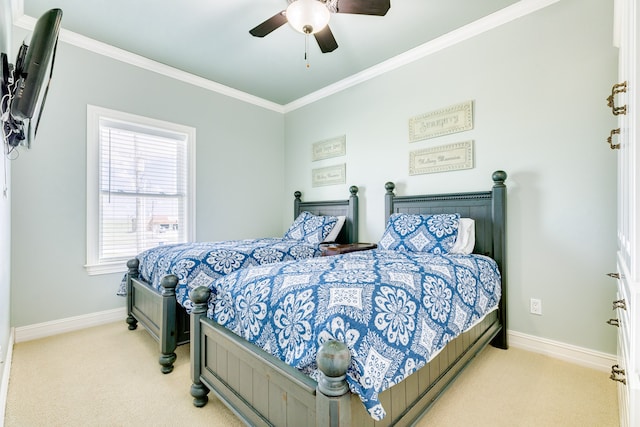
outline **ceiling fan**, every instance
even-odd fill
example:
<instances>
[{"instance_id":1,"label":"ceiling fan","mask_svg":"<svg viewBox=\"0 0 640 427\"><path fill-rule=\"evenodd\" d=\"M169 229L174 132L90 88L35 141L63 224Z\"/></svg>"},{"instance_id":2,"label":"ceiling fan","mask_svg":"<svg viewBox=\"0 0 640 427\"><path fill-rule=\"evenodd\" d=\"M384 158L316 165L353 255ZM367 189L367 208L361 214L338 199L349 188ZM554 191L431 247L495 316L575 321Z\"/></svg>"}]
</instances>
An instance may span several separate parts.
<instances>
[{"instance_id":1,"label":"ceiling fan","mask_svg":"<svg viewBox=\"0 0 640 427\"><path fill-rule=\"evenodd\" d=\"M340 13L385 16L390 7L390 0L287 0L290 6L250 30L250 34L256 37L263 37L288 22L295 29L304 34L313 34L322 52L326 53L334 51L338 45L328 25L330 13Z\"/></svg>"}]
</instances>

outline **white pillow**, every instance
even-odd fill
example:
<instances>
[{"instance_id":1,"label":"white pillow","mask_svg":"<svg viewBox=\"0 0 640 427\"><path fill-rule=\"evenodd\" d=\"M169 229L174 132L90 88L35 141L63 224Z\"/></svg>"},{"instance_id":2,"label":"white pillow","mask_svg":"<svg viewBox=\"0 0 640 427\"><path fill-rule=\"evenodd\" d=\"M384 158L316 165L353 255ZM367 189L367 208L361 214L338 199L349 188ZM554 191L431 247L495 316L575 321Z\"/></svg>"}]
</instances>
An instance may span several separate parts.
<instances>
[{"instance_id":1,"label":"white pillow","mask_svg":"<svg viewBox=\"0 0 640 427\"><path fill-rule=\"evenodd\" d=\"M472 253L475 245L475 221L470 218L460 218L457 239L449 253L456 254L463 254L467 255Z\"/></svg>"},{"instance_id":2,"label":"white pillow","mask_svg":"<svg viewBox=\"0 0 640 427\"><path fill-rule=\"evenodd\" d=\"M338 219L336 223L331 231L323 241L323 243L328 243L333 242L337 239L340 232L345 222L346 218L345 216L337 216Z\"/></svg>"}]
</instances>

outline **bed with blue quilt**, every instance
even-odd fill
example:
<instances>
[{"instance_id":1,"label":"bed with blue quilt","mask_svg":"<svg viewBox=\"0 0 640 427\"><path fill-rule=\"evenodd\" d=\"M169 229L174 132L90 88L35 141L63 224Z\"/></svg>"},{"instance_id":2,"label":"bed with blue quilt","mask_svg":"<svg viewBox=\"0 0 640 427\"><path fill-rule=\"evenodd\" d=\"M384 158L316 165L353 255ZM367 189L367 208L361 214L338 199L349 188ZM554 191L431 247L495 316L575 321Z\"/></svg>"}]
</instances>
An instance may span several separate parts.
<instances>
[{"instance_id":1,"label":"bed with blue quilt","mask_svg":"<svg viewBox=\"0 0 640 427\"><path fill-rule=\"evenodd\" d=\"M487 343L507 349L505 254L506 173L497 170L492 176L495 185L487 192L395 197L393 183L386 183L385 208L386 229L374 250L249 267L226 275L192 291L191 342L192 395L196 406L204 406L211 390L249 425L361 426L412 425Z\"/></svg>"},{"instance_id":2,"label":"bed with blue quilt","mask_svg":"<svg viewBox=\"0 0 640 427\"><path fill-rule=\"evenodd\" d=\"M176 358L175 351L176 347L189 341L189 329L188 314L192 308L189 292L199 286L207 286L220 277L253 265L265 265L276 262L293 261L316 257L322 254L321 245L327 242L351 243L357 241L358 208L357 187L351 186L349 199L333 201L303 202L299 191L294 193L294 221L282 237L208 242L193 242L158 246L142 252L127 263L128 272L123 279L118 293L127 297L128 316L127 321L131 330L136 329L139 321L159 341L161 354L159 360L163 374L171 372Z\"/></svg>"}]
</instances>

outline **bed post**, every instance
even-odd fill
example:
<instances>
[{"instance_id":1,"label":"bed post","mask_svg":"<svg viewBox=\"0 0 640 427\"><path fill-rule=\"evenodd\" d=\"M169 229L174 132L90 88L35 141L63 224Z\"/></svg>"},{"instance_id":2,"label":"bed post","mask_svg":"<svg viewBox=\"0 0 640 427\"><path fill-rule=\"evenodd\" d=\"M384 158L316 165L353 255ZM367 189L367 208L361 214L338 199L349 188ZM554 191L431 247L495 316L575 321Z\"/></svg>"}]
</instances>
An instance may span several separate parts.
<instances>
[{"instance_id":1,"label":"bed post","mask_svg":"<svg viewBox=\"0 0 640 427\"><path fill-rule=\"evenodd\" d=\"M358 231L359 233L359 219L357 215L358 209L358 199L357 194L360 189L356 186L351 186L349 189L350 193L348 211L347 218L352 218L352 222L351 227L347 227L347 232L351 233L347 237L347 243L357 243L359 240Z\"/></svg>"},{"instance_id":2,"label":"bed post","mask_svg":"<svg viewBox=\"0 0 640 427\"><path fill-rule=\"evenodd\" d=\"M176 298L175 289L178 283L178 278L174 275L166 275L161 279L160 286L160 292L162 299L161 321L159 338L161 355L159 359L162 373L166 374L172 372L174 363L176 359L175 350L177 346L176 315Z\"/></svg>"},{"instance_id":3,"label":"bed post","mask_svg":"<svg viewBox=\"0 0 640 427\"><path fill-rule=\"evenodd\" d=\"M127 266L128 270L127 275L126 289L127 295L126 294L127 302L127 315L126 322L129 326L128 327L129 330L136 330L138 321L132 314L133 310L133 299L134 297L133 292L132 279L139 277L139 261L136 257L127 261Z\"/></svg>"},{"instance_id":4,"label":"bed post","mask_svg":"<svg viewBox=\"0 0 640 427\"><path fill-rule=\"evenodd\" d=\"M201 321L202 317L206 315L207 305L210 295L210 290L206 287L200 286L189 292L189 297L194 305L193 309L190 316L190 353L191 375L192 383L190 392L193 397L193 404L197 407L203 407L208 401L208 397L209 389L202 383L200 379L202 363L202 350Z\"/></svg>"},{"instance_id":5,"label":"bed post","mask_svg":"<svg viewBox=\"0 0 640 427\"><path fill-rule=\"evenodd\" d=\"M492 194L493 238L493 257L497 263L501 273L502 289L501 299L499 305L499 315L502 328L496 337L491 341L493 346L504 349L508 349L507 326L507 281L506 258L506 243L505 239L506 223L506 187L504 183L507 178L506 172L499 170L492 174L493 183Z\"/></svg>"},{"instance_id":6,"label":"bed post","mask_svg":"<svg viewBox=\"0 0 640 427\"><path fill-rule=\"evenodd\" d=\"M385 185L386 192L385 195L385 227L388 219L393 213L393 203L395 184L392 182L386 182Z\"/></svg>"},{"instance_id":7,"label":"bed post","mask_svg":"<svg viewBox=\"0 0 640 427\"><path fill-rule=\"evenodd\" d=\"M294 220L296 219L299 214L302 193L299 191L295 191L294 194Z\"/></svg>"},{"instance_id":8,"label":"bed post","mask_svg":"<svg viewBox=\"0 0 640 427\"><path fill-rule=\"evenodd\" d=\"M349 388L346 379L346 373L351 361L351 355L347 345L340 341L330 340L323 343L317 354L316 360L319 370L319 375L316 393L316 405L317 427L342 426L349 426L351 418L351 409Z\"/></svg>"}]
</instances>

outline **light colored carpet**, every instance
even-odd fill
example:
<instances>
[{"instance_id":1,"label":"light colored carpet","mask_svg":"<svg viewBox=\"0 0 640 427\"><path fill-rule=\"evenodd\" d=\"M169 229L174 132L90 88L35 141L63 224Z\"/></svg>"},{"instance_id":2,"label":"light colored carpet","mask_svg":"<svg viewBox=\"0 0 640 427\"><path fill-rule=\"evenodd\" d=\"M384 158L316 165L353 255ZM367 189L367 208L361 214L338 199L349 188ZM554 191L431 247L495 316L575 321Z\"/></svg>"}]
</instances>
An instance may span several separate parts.
<instances>
[{"instance_id":1,"label":"light colored carpet","mask_svg":"<svg viewBox=\"0 0 640 427\"><path fill-rule=\"evenodd\" d=\"M548 426L577 427L619 427L617 384L610 380L608 373L586 368L546 356L514 348L505 351L487 346L465 370L417 424L422 427L467 427L472 426L485 427L544 427Z\"/></svg>"},{"instance_id":2,"label":"light colored carpet","mask_svg":"<svg viewBox=\"0 0 640 427\"><path fill-rule=\"evenodd\" d=\"M6 427L59 426L237 426L244 425L210 393L210 402L203 408L196 408L191 404L189 370L189 345L179 347L174 372L164 376L159 369L157 344L145 330L128 331L124 321L47 338L16 344L14 348L7 402L5 422ZM471 364L419 422L421 427L492 426L595 426L599 427L618 426L616 386L605 373L581 367L544 356L513 348L507 351L487 347Z\"/></svg>"}]
</instances>

